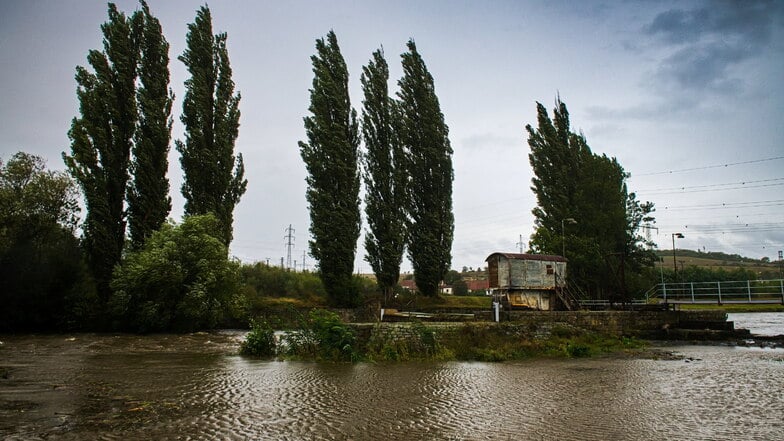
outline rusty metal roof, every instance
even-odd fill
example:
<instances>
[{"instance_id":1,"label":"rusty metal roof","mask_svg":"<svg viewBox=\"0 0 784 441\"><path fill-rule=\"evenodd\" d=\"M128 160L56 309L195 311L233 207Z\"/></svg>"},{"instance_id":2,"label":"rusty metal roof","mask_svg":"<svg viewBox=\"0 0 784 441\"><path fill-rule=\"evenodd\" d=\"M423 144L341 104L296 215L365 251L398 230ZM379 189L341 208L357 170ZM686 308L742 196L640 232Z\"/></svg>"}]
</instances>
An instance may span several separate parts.
<instances>
[{"instance_id":1,"label":"rusty metal roof","mask_svg":"<svg viewBox=\"0 0 784 441\"><path fill-rule=\"evenodd\" d=\"M525 260L548 261L563 262L567 262L566 258L562 256L556 255L532 254L509 253L499 252L490 254L485 261L488 262L495 256L498 255L502 256L508 259L517 260Z\"/></svg>"}]
</instances>

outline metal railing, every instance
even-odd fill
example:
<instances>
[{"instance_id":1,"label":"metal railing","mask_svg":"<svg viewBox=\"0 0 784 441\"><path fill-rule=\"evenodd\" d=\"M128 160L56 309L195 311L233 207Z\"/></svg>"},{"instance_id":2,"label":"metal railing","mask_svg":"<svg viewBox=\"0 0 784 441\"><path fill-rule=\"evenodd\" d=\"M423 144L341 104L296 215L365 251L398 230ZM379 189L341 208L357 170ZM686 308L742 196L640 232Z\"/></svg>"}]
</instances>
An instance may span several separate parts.
<instances>
[{"instance_id":1,"label":"metal railing","mask_svg":"<svg viewBox=\"0 0 784 441\"><path fill-rule=\"evenodd\" d=\"M606 307L612 305L613 303L606 299L583 299L578 301L578 304L582 307ZM644 305L648 303L648 299L629 299L625 304L634 305ZM624 303L620 302L615 302L615 304L624 304Z\"/></svg>"},{"instance_id":2,"label":"metal railing","mask_svg":"<svg viewBox=\"0 0 784 441\"><path fill-rule=\"evenodd\" d=\"M652 303L710 303L714 304L733 303L784 303L784 279L773 279L771 280L754 280L736 281L660 283L651 288L646 294L646 299Z\"/></svg>"}]
</instances>

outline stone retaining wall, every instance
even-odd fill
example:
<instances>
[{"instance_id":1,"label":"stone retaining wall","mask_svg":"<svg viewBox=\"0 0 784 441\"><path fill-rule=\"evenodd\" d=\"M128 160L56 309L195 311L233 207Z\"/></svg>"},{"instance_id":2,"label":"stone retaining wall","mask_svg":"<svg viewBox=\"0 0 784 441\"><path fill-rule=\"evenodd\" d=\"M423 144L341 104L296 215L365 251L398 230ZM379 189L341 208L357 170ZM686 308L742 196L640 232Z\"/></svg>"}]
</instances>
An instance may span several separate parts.
<instances>
[{"instance_id":1,"label":"stone retaining wall","mask_svg":"<svg viewBox=\"0 0 784 441\"><path fill-rule=\"evenodd\" d=\"M680 329L682 325L691 329L700 328L700 323L704 324L704 328L713 328L724 324L726 328L732 329L732 322L726 322L726 313L718 311L513 311L503 317L507 319L501 323L508 332L539 338L547 338L555 327L577 328L589 331L617 336L662 337L670 330ZM440 341L459 337L458 332L466 326L489 327L500 325L493 322L473 322L467 323L445 322L380 322L373 323L349 324L357 333L358 340L366 342L376 338L388 341L407 341L421 338L423 330L434 333Z\"/></svg>"}]
</instances>

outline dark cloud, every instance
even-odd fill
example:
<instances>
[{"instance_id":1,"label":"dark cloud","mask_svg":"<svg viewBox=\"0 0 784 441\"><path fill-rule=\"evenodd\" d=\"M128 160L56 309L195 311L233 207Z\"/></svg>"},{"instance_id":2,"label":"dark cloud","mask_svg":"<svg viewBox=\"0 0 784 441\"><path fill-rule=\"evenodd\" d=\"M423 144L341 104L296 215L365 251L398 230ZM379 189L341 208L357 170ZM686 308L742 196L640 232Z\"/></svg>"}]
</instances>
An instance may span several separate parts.
<instances>
[{"instance_id":1,"label":"dark cloud","mask_svg":"<svg viewBox=\"0 0 784 441\"><path fill-rule=\"evenodd\" d=\"M658 83L666 89L677 88L689 91L708 91L732 94L742 92L744 84L743 79L733 77L731 71L734 66L761 55L771 44L773 27L782 23L775 18L781 13L781 4L774 1L712 1L701 7L689 10L673 9L658 14L651 23L643 29L646 34L656 37L675 51L663 59L655 76Z\"/></svg>"}]
</instances>

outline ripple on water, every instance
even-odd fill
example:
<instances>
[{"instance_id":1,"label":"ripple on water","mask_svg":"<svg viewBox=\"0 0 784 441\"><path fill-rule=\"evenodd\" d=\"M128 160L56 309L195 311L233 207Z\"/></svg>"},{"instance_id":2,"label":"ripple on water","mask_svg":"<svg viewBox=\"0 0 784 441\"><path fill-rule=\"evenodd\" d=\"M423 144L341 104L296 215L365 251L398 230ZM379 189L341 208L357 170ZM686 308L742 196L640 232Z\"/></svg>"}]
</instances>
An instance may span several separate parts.
<instances>
[{"instance_id":1,"label":"ripple on water","mask_svg":"<svg viewBox=\"0 0 784 441\"><path fill-rule=\"evenodd\" d=\"M719 347L684 347L674 348L690 359L665 361L618 359L540 360L511 363L408 363L385 365L361 364L326 364L253 360L218 352L197 350L208 341L231 348L237 338L195 335L186 337L117 338L77 336L74 342L37 337L24 340L4 337L3 363L14 367L13 378L0 386L0 438L20 438L25 433L60 439L380 439L420 440L441 439L647 440L674 439L779 439L784 430L780 417L784 412L784 351ZM12 413L9 408L21 392L38 412ZM51 389L51 378L59 378L61 388Z\"/></svg>"}]
</instances>

